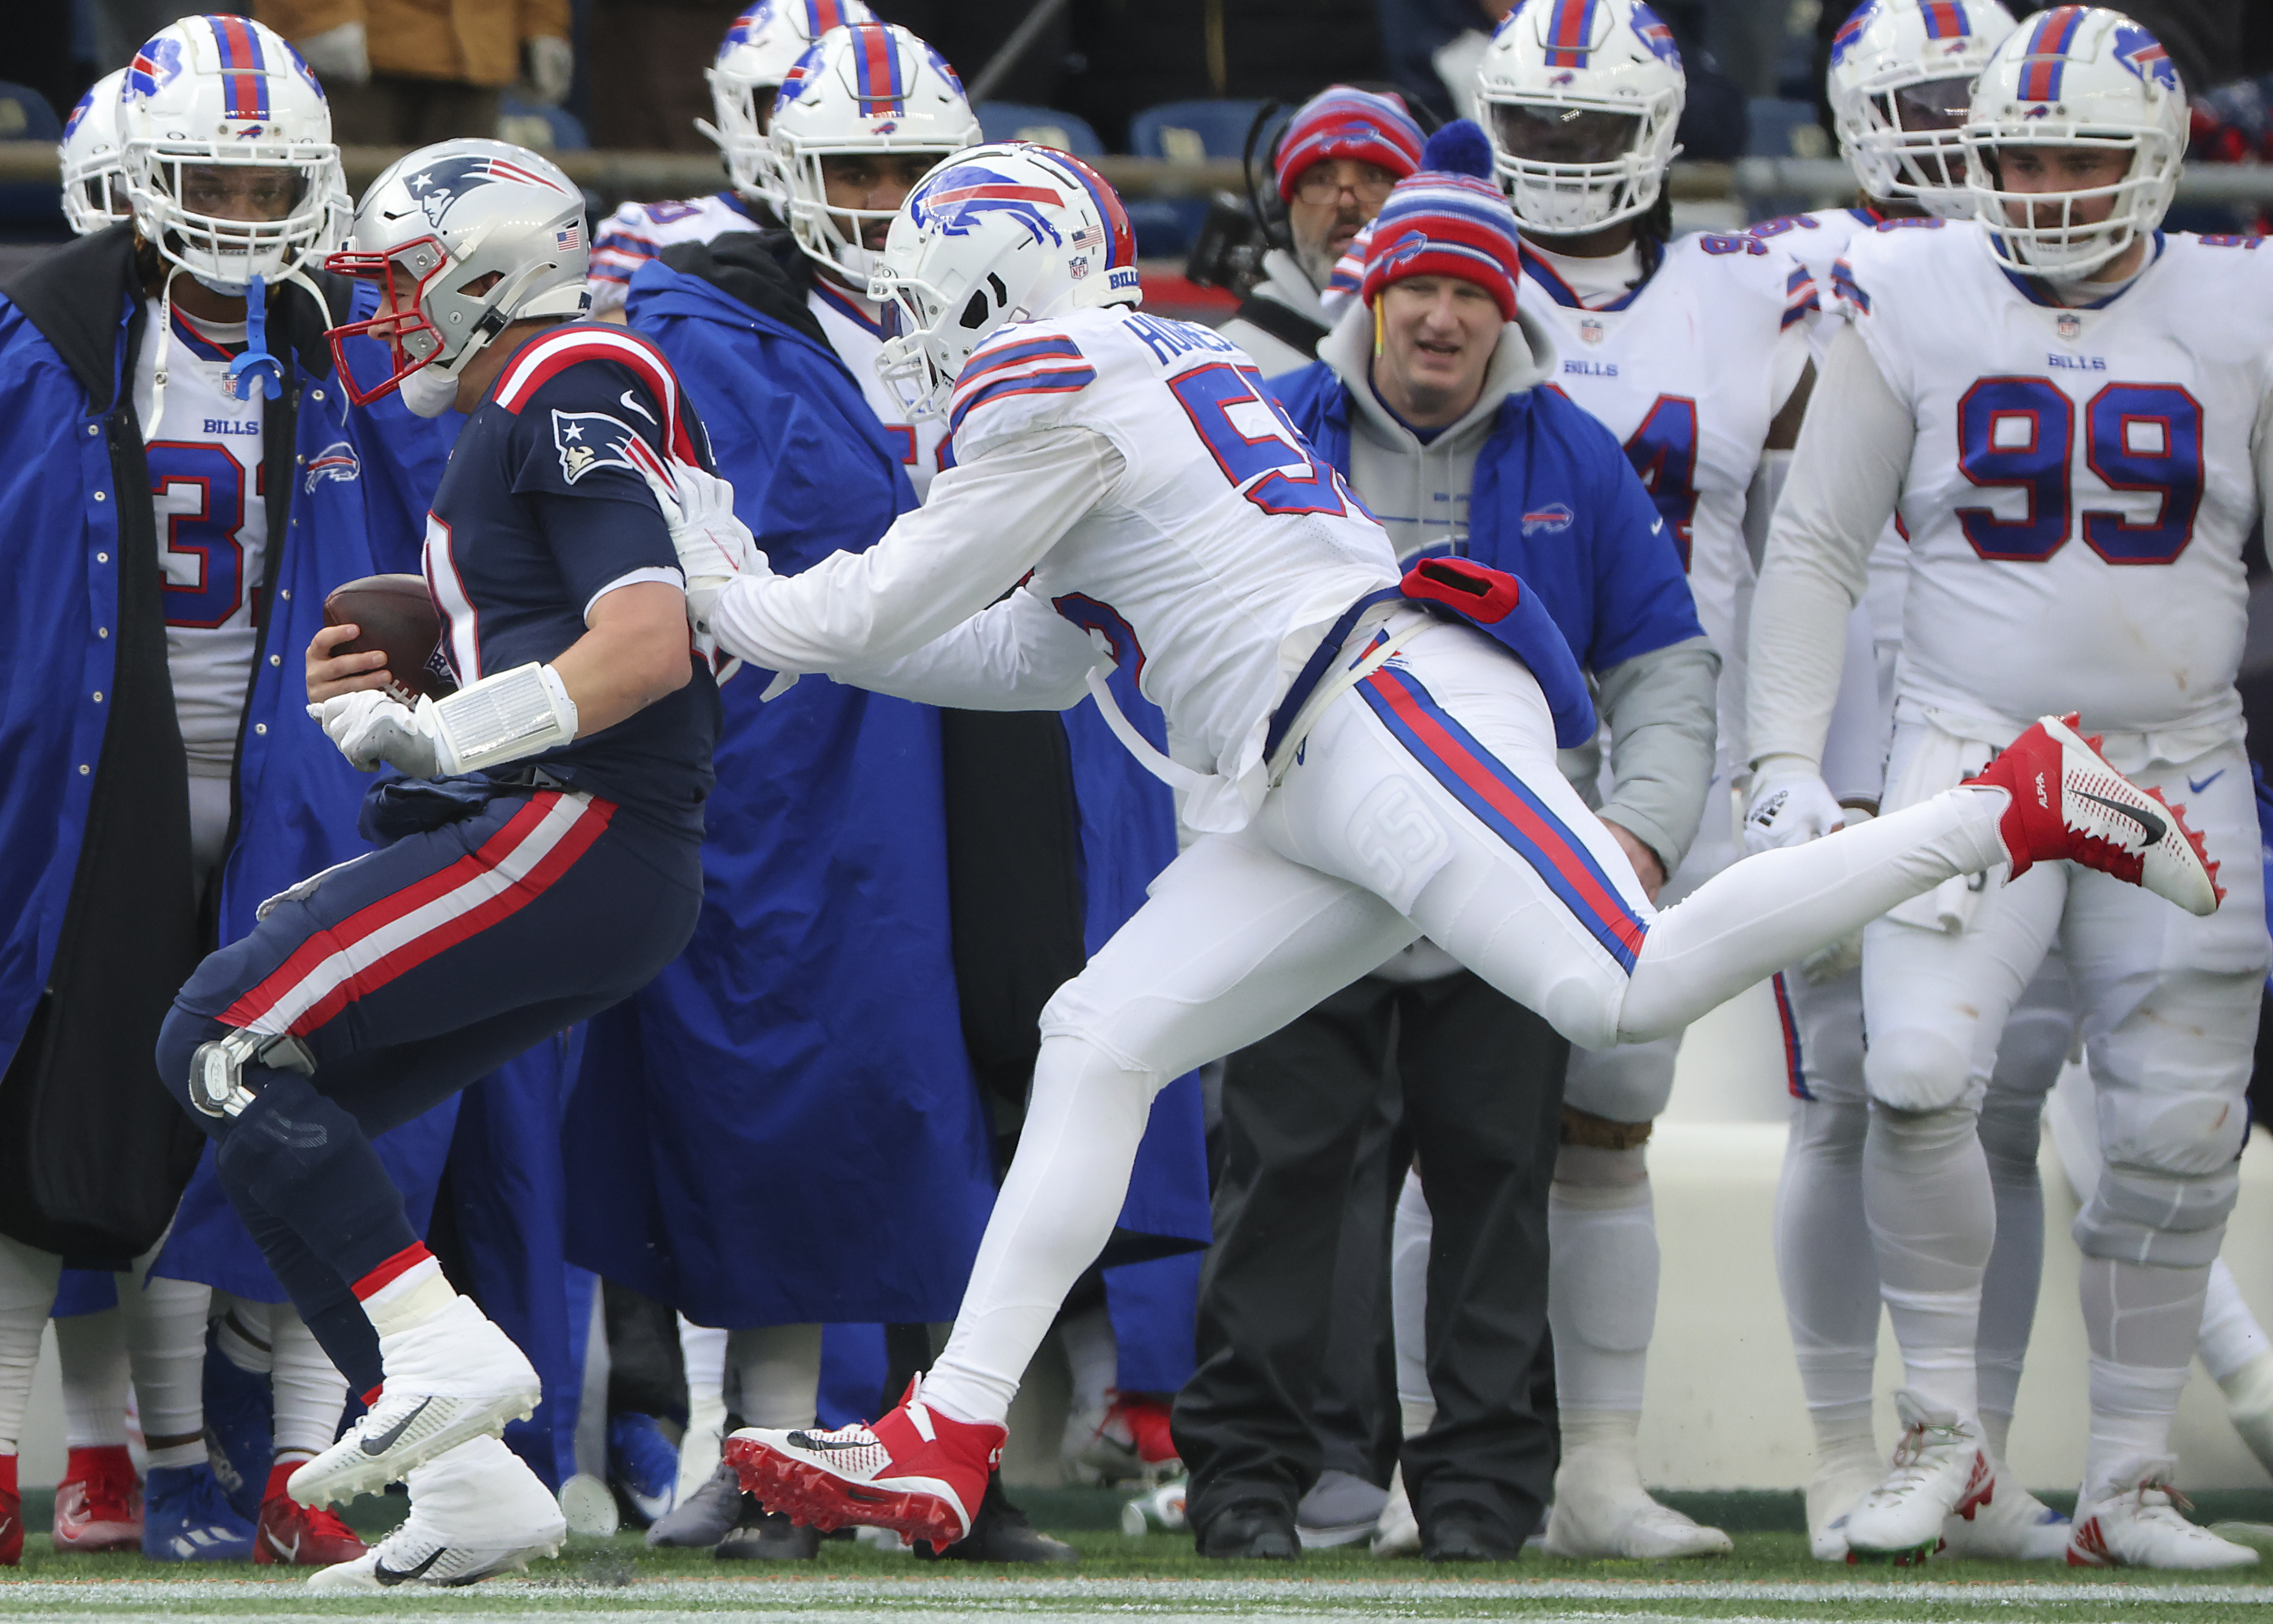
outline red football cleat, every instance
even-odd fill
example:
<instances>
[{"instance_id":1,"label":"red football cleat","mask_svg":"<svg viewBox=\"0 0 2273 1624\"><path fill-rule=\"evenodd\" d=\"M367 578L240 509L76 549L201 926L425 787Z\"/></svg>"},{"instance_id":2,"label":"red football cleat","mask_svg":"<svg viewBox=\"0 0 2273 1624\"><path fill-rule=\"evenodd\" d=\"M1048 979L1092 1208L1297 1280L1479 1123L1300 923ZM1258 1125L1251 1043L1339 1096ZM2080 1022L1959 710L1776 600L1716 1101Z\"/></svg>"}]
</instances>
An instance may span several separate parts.
<instances>
[{"instance_id":1,"label":"red football cleat","mask_svg":"<svg viewBox=\"0 0 2273 1624\"><path fill-rule=\"evenodd\" d=\"M938 1552L968 1536L1007 1434L1002 1426L956 1421L921 1403L919 1376L897 1407L872 1425L855 1425L831 1432L751 1428L735 1432L726 1441L724 1458L736 1471L741 1486L770 1511L786 1513L794 1523L833 1530L851 1523L891 1529L908 1540L928 1539Z\"/></svg>"},{"instance_id":2,"label":"red football cleat","mask_svg":"<svg viewBox=\"0 0 2273 1624\"><path fill-rule=\"evenodd\" d=\"M65 1479L57 1486L51 1532L56 1550L83 1553L140 1550L145 1529L141 1490L127 1448L123 1446L71 1449Z\"/></svg>"},{"instance_id":3,"label":"red football cleat","mask_svg":"<svg viewBox=\"0 0 2273 1624\"><path fill-rule=\"evenodd\" d=\"M356 1560L365 1554L368 1547L330 1508L308 1507L291 1498L285 1485L302 1462L296 1459L273 1467L259 1516L252 1560L257 1564L327 1567Z\"/></svg>"},{"instance_id":4,"label":"red football cleat","mask_svg":"<svg viewBox=\"0 0 2273 1624\"><path fill-rule=\"evenodd\" d=\"M15 1566L19 1563L23 1546L21 1505L17 1476L18 1459L14 1453L0 1456L0 1566Z\"/></svg>"},{"instance_id":5,"label":"red football cleat","mask_svg":"<svg viewBox=\"0 0 2273 1624\"><path fill-rule=\"evenodd\" d=\"M2012 799L1999 828L2016 879L2037 861L2069 860L2149 889L2198 917L2214 913L2224 895L2201 835L2186 824L2183 807L2167 805L2157 791L2140 789L2100 756L2097 741L2076 732L2077 716L2040 718L1968 783L2004 787Z\"/></svg>"}]
</instances>

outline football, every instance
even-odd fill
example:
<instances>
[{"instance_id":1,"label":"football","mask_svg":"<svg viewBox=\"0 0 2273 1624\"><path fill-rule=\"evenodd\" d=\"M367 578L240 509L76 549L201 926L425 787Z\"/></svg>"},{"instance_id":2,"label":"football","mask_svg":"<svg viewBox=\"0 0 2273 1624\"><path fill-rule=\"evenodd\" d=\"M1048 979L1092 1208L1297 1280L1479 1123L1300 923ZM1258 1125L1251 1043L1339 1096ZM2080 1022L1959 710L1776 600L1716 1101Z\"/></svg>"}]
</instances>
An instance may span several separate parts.
<instances>
[{"instance_id":1,"label":"football","mask_svg":"<svg viewBox=\"0 0 2273 1624\"><path fill-rule=\"evenodd\" d=\"M400 573L375 575L349 582L330 592L325 602L325 622L327 626L351 624L358 627L357 636L334 650L335 655L379 650L387 655L388 693L406 704L414 704L421 695L439 699L456 690L440 648L441 622L423 576Z\"/></svg>"}]
</instances>

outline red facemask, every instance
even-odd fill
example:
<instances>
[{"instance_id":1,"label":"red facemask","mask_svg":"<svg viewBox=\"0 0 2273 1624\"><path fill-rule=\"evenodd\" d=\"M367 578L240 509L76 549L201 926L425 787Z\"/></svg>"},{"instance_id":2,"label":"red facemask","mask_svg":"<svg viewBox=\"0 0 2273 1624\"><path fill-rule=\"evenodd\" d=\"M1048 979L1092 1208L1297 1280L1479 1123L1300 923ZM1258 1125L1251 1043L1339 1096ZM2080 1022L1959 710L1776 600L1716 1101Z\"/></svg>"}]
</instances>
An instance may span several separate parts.
<instances>
[{"instance_id":1,"label":"red facemask","mask_svg":"<svg viewBox=\"0 0 2273 1624\"><path fill-rule=\"evenodd\" d=\"M354 404L364 405L395 391L403 379L434 360L443 348L444 336L427 317L424 300L430 288L449 266L448 256L438 238L429 234L379 253L342 251L327 256L325 268L340 276L378 284L381 295L379 314L327 329L327 337L339 380ZM387 346L392 370L368 384L355 376L348 339L371 339Z\"/></svg>"}]
</instances>

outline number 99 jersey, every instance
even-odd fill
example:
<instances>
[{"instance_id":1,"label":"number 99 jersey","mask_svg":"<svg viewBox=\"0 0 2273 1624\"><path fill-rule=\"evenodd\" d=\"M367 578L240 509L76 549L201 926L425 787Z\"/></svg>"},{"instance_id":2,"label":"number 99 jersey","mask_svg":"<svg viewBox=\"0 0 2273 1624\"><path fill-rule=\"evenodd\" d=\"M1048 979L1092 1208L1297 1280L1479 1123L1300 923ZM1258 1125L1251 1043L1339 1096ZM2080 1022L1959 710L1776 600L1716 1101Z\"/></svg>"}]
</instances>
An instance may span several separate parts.
<instances>
[{"instance_id":1,"label":"number 99 jersey","mask_svg":"<svg viewBox=\"0 0 2273 1624\"><path fill-rule=\"evenodd\" d=\"M2120 292L2089 307L2060 307L2037 285L1999 269L1976 223L1906 220L1857 236L1841 275L1851 320L1892 393L1909 407L1917 428L1899 505L1911 547L1899 696L1969 715L2022 722L2040 714L2079 709L2089 727L2131 731L2232 722L2239 713L2233 685L2244 641L2247 595L2240 548L2260 507L2261 415L2273 390L2273 266L2255 239L2155 235L2145 269Z\"/></svg>"},{"instance_id":2,"label":"number 99 jersey","mask_svg":"<svg viewBox=\"0 0 2273 1624\"><path fill-rule=\"evenodd\" d=\"M1772 421L1803 373L1816 300L1813 281L1790 255L1748 235L1705 235L1682 238L1666 246L1656 269L1632 292L1601 308L1587 308L1547 261L1526 243L1522 296L1553 320L1560 345L1554 385L1618 438L1676 542L1704 630L1721 654L1718 765L1724 785L1746 760L1742 719L1746 625L1755 574L1743 531L1745 499Z\"/></svg>"}]
</instances>

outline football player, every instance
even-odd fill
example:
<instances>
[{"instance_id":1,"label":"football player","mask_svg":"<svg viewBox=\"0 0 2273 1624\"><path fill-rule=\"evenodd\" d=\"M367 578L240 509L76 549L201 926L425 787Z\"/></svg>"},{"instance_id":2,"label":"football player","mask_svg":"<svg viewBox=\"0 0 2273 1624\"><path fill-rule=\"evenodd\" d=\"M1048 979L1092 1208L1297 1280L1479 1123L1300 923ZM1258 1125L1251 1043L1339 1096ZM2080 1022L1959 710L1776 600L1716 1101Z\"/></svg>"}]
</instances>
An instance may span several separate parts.
<instances>
[{"instance_id":1,"label":"football player","mask_svg":"<svg viewBox=\"0 0 2273 1624\"><path fill-rule=\"evenodd\" d=\"M2116 760L2196 821L2232 904L2200 921L2134 909L2128 889L2061 865L1905 902L1864 935L1869 1119L1861 1171L1880 1287L1908 1369L1894 1469L1848 1516L1851 1552L1930 1552L1946 1521L2002 1493L1979 1412L1978 1330L1996 1209L1977 1118L1986 1066L2007 1014L2055 941L2065 950L2096 1080L2105 1172L2076 1224L2091 1360L2089 1442L2067 1553L2070 1562L2202 1568L2255 1561L2255 1554L2187 1523L2172 1501L2169 1431L2234 1187L2259 995L2267 962L2254 808L2232 682L2245 621L2240 548L2273 477L2260 421L2269 393L2259 344L2234 328L2266 303L2254 258L2229 240L2161 235L2186 138L2185 98L2161 45L2117 11L2063 5L2007 35L1976 79L1962 145L1974 221L1890 220L1857 235L1834 273L1852 315L1827 346L1822 410L1811 415L1772 534L1752 630L1752 819L1769 833L1813 834L1840 816L1819 770L1849 615L1865 593L1870 550L1898 512L1909 543L1902 649L1885 805L1915 805L2006 750L2042 695L2071 695ZM2146 827L2176 827L2159 797Z\"/></svg>"},{"instance_id":2,"label":"football player","mask_svg":"<svg viewBox=\"0 0 2273 1624\"><path fill-rule=\"evenodd\" d=\"M11 805L4 820L11 974L0 986L0 1029L15 1055L7 1086L41 1128L8 1146L4 1252L23 1242L45 1289L1 1288L0 1500L12 1493L13 1408L30 1378L14 1349L34 1343L57 1251L126 1262L159 1239L198 1158L175 1113L148 1114L147 1054L175 987L207 941L249 929L254 904L293 873L349 856L356 777L296 723L284 730L286 654L320 624L323 586L371 572L414 524L394 492L438 476L446 445L402 423L350 422L321 345L323 328L348 313L351 289L317 270L341 183L322 90L290 47L257 22L186 18L148 40L102 109L91 102L70 132L72 183L95 230L15 281L0 314L0 370L17 405L5 430L13 611L0 635L11 671ZM208 1463L201 1392L208 1286L142 1257L125 1299L142 1425L151 1450L142 1548L162 1560L329 1558L361 1548L345 1525L248 1484L249 1505L233 1511ZM123 1441L106 1424L71 1467L59 1525L87 1532L132 1494ZM282 1384L279 1448L321 1448L336 1432L342 1391L305 1345L310 1380ZM21 1523L0 1510L0 1560L11 1560ZM101 222L95 206L124 196L131 223ZM118 178L103 176L106 123Z\"/></svg>"},{"instance_id":3,"label":"football player","mask_svg":"<svg viewBox=\"0 0 2273 1624\"><path fill-rule=\"evenodd\" d=\"M73 108L58 149L65 220L75 236L83 236L133 217L127 194L118 129L118 104L127 70L119 69L98 80Z\"/></svg>"},{"instance_id":4,"label":"football player","mask_svg":"<svg viewBox=\"0 0 2273 1624\"><path fill-rule=\"evenodd\" d=\"M594 236L589 281L595 317L620 321L630 280L638 268L672 243L709 241L720 235L785 224L787 212L769 136L776 94L804 56L830 29L876 20L864 0L761 0L731 22L705 76L710 87L716 123L696 120L697 128L718 146L730 178L728 190L702 197L656 203L626 202L599 225Z\"/></svg>"},{"instance_id":5,"label":"football player","mask_svg":"<svg viewBox=\"0 0 2273 1624\"><path fill-rule=\"evenodd\" d=\"M900 305L904 326L881 363L950 424L958 461L874 548L775 578L751 549L724 544L716 481L679 470L680 543L698 633L773 671L827 671L930 702L1061 709L1103 689L1106 659L1131 670L1167 717L1169 753L1121 721L1130 752L1182 790L1192 843L1153 884L1149 902L1049 1004L1025 1126L945 1352L890 1414L836 1433L747 1429L728 1443L752 1493L821 1524L870 1521L943 1543L968 1528L1021 1375L1062 1298L1108 1238L1153 1095L1183 1069L1261 1037L1423 934L1583 1044L1654 1039L1912 894L2000 863L2077 856L2137 873L2201 912L2216 907L2213 885L2176 820L2149 812L2163 837L2149 848L2135 814L2148 805L2062 723L2049 718L1968 786L1869 825L1737 865L1657 915L1622 849L1557 770L1554 745L1592 737L1594 715L1566 642L1517 581L1461 560L1427 560L1401 583L1385 536L1264 394L1251 362L1212 332L1141 315L1132 230L1108 185L1066 155L1016 144L980 148L910 196L872 287ZM956 176L981 164L994 178L965 188Z\"/></svg>"},{"instance_id":6,"label":"football player","mask_svg":"<svg viewBox=\"0 0 2273 1624\"><path fill-rule=\"evenodd\" d=\"M1479 70L1479 108L1523 236L1524 298L1549 322L1558 342L1556 385L1608 427L1624 445L1681 558L1707 635L1722 652L1715 783L1697 838L1670 877L1656 849L1613 821L1608 825L1652 894L1676 902L1736 858L1728 787L1744 769L1741 634L1753 574L1744 532L1746 496L1765 456L1792 445L1810 382L1808 336L1817 303L1811 278L1787 256L1747 236L1709 234L1673 240L1665 179L1686 86L1671 31L1639 0L1556 0L1518 9L1496 32ZM1574 1054L1565 1084L1561 1154L1550 1190L1550 1310L1563 1448L1546 1546L1564 1557L1663 1558L1726 1553L1728 1537L1650 1499L1641 1485L1636 1446L1659 1270L1645 1146L1672 1084L1677 1039Z\"/></svg>"},{"instance_id":7,"label":"football player","mask_svg":"<svg viewBox=\"0 0 2273 1624\"><path fill-rule=\"evenodd\" d=\"M263 904L252 932L206 958L181 990L157 1045L161 1079L215 1146L219 1179L305 1320L371 1407L345 1437L290 1477L292 1497L319 1506L401 1479L410 1486L411 1516L364 1557L322 1570L310 1583L328 1590L469 1583L556 1546L566 1528L548 1490L495 1435L539 1401L536 1373L514 1342L446 1282L414 1229L370 1137L425 1111L490 1069L631 992L683 947L699 907L701 819L717 706L709 670L689 655L680 572L642 469L704 457L701 424L651 345L586 322L581 194L546 160L506 144L468 138L414 151L375 181L331 270L377 284L378 312L330 330L341 386L361 403L395 393L420 415L469 412L428 516L424 564L456 692L411 707L388 694L385 652L338 654L336 636L310 640L304 669L308 708L352 767L401 769L366 799L361 826L383 849L306 877ZM382 340L390 368L357 376L352 341Z\"/></svg>"}]
</instances>

